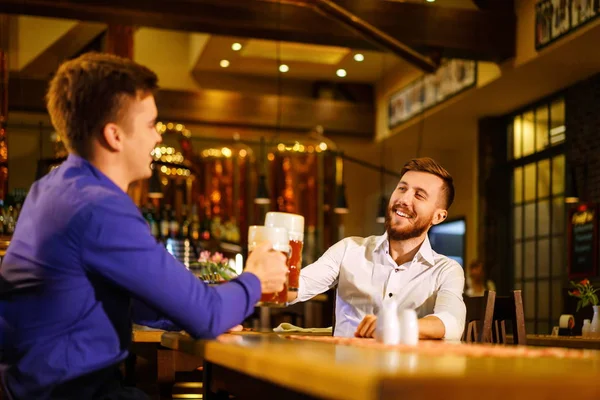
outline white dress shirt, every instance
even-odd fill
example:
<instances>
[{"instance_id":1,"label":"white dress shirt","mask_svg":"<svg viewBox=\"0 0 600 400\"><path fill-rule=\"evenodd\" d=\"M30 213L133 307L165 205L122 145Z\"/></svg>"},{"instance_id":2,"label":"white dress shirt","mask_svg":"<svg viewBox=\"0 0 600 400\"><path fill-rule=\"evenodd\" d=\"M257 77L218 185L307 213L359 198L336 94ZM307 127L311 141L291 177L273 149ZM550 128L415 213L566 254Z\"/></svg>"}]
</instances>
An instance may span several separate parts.
<instances>
[{"instance_id":1,"label":"white dress shirt","mask_svg":"<svg viewBox=\"0 0 600 400\"><path fill-rule=\"evenodd\" d=\"M447 257L433 251L427 237L412 261L399 265L390 256L387 234L380 236L346 238L332 246L314 263L301 270L298 297L292 303L305 301L336 286L336 322L334 332L335 336L353 337L358 325L367 314L378 314L377 307L371 299L370 293L378 293L384 302L394 298L401 308L410 308L415 309L419 318L431 315L438 317L445 326L445 339L460 340L465 325L466 309L462 297L465 279L463 269L458 263Z\"/></svg>"}]
</instances>

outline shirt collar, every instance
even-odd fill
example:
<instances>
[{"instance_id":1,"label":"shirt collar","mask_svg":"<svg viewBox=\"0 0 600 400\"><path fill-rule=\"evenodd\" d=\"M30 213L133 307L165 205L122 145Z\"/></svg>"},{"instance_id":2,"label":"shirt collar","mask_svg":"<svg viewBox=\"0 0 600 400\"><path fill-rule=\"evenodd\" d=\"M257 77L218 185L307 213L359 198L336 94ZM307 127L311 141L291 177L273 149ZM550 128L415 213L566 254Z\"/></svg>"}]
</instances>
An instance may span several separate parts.
<instances>
[{"instance_id":1,"label":"shirt collar","mask_svg":"<svg viewBox=\"0 0 600 400\"><path fill-rule=\"evenodd\" d=\"M417 253L416 257L420 256L424 260L430 265L433 266L434 264L434 254L427 234L425 238ZM389 244L387 232L377 238L375 245L374 251L377 251L381 249L385 250L389 248Z\"/></svg>"},{"instance_id":2,"label":"shirt collar","mask_svg":"<svg viewBox=\"0 0 600 400\"><path fill-rule=\"evenodd\" d=\"M114 182L92 164L87 160L78 155L73 153L69 153L68 157L63 163L66 168L73 167L80 168L88 171L88 173L95 177L103 186L110 188L119 192L127 194Z\"/></svg>"}]
</instances>

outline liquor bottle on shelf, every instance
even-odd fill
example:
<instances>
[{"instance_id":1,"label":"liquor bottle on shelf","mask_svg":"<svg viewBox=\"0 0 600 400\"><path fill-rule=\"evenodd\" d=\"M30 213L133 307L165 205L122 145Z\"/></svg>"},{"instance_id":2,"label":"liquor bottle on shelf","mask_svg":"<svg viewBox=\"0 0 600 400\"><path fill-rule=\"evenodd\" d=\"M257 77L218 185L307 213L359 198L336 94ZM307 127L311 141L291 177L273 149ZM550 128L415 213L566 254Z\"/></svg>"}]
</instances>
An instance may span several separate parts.
<instances>
[{"instance_id":1,"label":"liquor bottle on shelf","mask_svg":"<svg viewBox=\"0 0 600 400\"><path fill-rule=\"evenodd\" d=\"M200 222L197 211L197 206L194 204L192 207L192 213L190 229L190 239L194 241L198 241L200 238L200 233L201 228L200 226Z\"/></svg>"},{"instance_id":2,"label":"liquor bottle on shelf","mask_svg":"<svg viewBox=\"0 0 600 400\"><path fill-rule=\"evenodd\" d=\"M182 221L180 229L180 235L179 235L181 239L189 239L190 237L190 233L191 221L188 216L186 207L183 208L182 217Z\"/></svg>"},{"instance_id":3,"label":"liquor bottle on shelf","mask_svg":"<svg viewBox=\"0 0 600 400\"><path fill-rule=\"evenodd\" d=\"M201 240L205 240L206 241L210 240L211 236L211 227L212 225L210 215L210 208L207 206L205 210L205 214L203 219L201 223Z\"/></svg>"},{"instance_id":4,"label":"liquor bottle on shelf","mask_svg":"<svg viewBox=\"0 0 600 400\"><path fill-rule=\"evenodd\" d=\"M157 240L159 237L159 227L158 223L154 218L153 212L149 210L148 210L145 215L146 221L148 222L151 232L151 233Z\"/></svg>"},{"instance_id":5,"label":"liquor bottle on shelf","mask_svg":"<svg viewBox=\"0 0 600 400\"><path fill-rule=\"evenodd\" d=\"M169 216L169 210L170 206L166 205L162 212L160 224L160 240L166 241L166 240L169 236L170 225Z\"/></svg>"},{"instance_id":6,"label":"liquor bottle on shelf","mask_svg":"<svg viewBox=\"0 0 600 400\"><path fill-rule=\"evenodd\" d=\"M6 234L11 235L14 233L16 222L14 216L14 211L13 206L9 206L8 209L4 209L5 213L4 215L5 223L5 228Z\"/></svg>"},{"instance_id":7,"label":"liquor bottle on shelf","mask_svg":"<svg viewBox=\"0 0 600 400\"><path fill-rule=\"evenodd\" d=\"M169 230L169 237L173 239L177 239L179 236L180 227L179 222L177 219L176 214L174 209L171 209L170 213Z\"/></svg>"}]
</instances>

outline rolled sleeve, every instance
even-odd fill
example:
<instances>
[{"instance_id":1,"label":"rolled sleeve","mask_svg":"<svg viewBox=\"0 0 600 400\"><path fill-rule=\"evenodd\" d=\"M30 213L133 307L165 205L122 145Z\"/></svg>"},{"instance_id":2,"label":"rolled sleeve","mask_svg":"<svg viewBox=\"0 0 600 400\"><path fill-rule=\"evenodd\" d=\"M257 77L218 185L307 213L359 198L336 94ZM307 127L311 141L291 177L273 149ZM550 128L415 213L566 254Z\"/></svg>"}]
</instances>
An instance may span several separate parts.
<instances>
[{"instance_id":1,"label":"rolled sleeve","mask_svg":"<svg viewBox=\"0 0 600 400\"><path fill-rule=\"evenodd\" d=\"M463 334L466 316L466 308L463 300L464 278L463 270L458 264L454 263L440 275L439 287L434 308L434 313L430 314L441 320L445 328L444 340L460 340Z\"/></svg>"},{"instance_id":2,"label":"rolled sleeve","mask_svg":"<svg viewBox=\"0 0 600 400\"><path fill-rule=\"evenodd\" d=\"M309 300L313 297L326 291L332 288L337 284L340 271L340 267L346 250L346 243L343 239L330 248L314 263L306 267L301 270L298 293L298 297L289 304L294 304L298 302L303 302Z\"/></svg>"}]
</instances>

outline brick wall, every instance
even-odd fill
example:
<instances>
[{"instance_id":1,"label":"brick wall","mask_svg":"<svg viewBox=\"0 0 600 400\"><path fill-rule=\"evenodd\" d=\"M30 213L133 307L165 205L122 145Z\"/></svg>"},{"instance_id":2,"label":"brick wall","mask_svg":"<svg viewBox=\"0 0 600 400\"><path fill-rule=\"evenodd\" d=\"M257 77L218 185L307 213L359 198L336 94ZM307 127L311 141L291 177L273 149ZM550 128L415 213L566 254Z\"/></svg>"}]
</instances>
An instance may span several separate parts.
<instances>
[{"instance_id":1,"label":"brick wall","mask_svg":"<svg viewBox=\"0 0 600 400\"><path fill-rule=\"evenodd\" d=\"M575 168L577 185L581 199L587 201L600 202L600 74L596 75L569 88L565 92L566 125L567 133L567 145L566 154L567 164ZM584 165L587 166L587 180L584 176Z\"/></svg>"}]
</instances>

